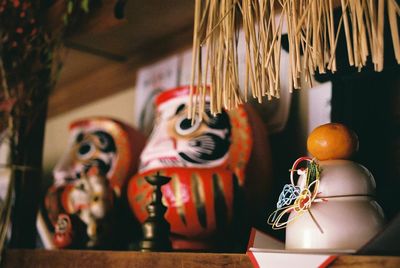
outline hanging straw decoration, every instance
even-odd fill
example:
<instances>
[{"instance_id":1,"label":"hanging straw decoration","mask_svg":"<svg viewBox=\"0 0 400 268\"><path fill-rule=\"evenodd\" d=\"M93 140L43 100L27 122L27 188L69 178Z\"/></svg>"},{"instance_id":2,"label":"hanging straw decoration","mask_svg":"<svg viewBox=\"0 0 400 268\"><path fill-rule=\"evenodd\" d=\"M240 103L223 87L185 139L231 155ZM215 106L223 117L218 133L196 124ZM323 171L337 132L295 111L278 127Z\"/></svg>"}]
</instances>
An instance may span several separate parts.
<instances>
[{"instance_id":1,"label":"hanging straw decoration","mask_svg":"<svg viewBox=\"0 0 400 268\"><path fill-rule=\"evenodd\" d=\"M337 72L336 54L335 56L339 33L344 32L349 65L356 67L360 71L367 63L368 58L371 58L375 71L382 71L384 63L384 32L385 12L388 18L396 60L400 65L400 43L398 25L400 10L397 0L195 0L195 18L194 23L191 100L189 112L190 119L204 110L206 94L210 94L210 107L213 114L219 113L224 109L230 110L247 100L249 94L261 103L266 95L268 99L280 97L280 69L281 39L283 24L287 26L289 46L290 90L302 88L301 77L305 77L306 82L311 83L311 78L316 73ZM244 30L246 62L244 87L242 92L239 86L238 59L238 36L240 26ZM334 21L334 8L342 12L338 21ZM211 89L206 93L206 85ZM194 85L198 87L194 93Z\"/></svg>"}]
</instances>

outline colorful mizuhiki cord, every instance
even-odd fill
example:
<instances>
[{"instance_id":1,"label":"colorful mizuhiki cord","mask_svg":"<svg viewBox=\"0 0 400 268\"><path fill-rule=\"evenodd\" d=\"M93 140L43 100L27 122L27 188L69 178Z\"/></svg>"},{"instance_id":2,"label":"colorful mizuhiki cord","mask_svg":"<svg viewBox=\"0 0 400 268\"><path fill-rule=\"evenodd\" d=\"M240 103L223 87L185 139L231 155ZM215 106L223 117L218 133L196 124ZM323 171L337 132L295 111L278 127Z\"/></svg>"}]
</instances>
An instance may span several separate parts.
<instances>
[{"instance_id":1,"label":"colorful mizuhiki cord","mask_svg":"<svg viewBox=\"0 0 400 268\"><path fill-rule=\"evenodd\" d=\"M280 229L285 228L287 224L299 218L304 212L308 212L320 231L323 233L322 229L317 222L310 210L312 203L317 201L316 198L318 194L318 190L320 181L320 176L321 170L319 165L312 159L308 157L301 157L295 161L290 172L291 183L285 185L279 197L277 204L277 209L269 216L267 221L269 225L271 225L273 229ZM300 177L299 185L296 185L294 178L294 172L296 172ZM303 161L307 161L307 168L305 169L297 168ZM283 218L292 212L296 213L287 219Z\"/></svg>"}]
</instances>

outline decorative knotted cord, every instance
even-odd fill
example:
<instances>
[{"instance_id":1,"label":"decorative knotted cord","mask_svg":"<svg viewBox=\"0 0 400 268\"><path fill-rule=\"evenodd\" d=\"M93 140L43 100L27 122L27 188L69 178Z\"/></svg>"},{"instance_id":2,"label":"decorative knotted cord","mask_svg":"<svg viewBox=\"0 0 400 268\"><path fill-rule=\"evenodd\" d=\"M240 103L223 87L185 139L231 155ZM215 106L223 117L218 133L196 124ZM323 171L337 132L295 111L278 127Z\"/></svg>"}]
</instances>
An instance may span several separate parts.
<instances>
[{"instance_id":1,"label":"decorative knotted cord","mask_svg":"<svg viewBox=\"0 0 400 268\"><path fill-rule=\"evenodd\" d=\"M291 184L286 184L283 189L279 197L277 204L277 209L269 216L267 221L269 225L271 225L273 229L281 229L286 228L287 224L299 218L304 212L308 212L320 231L323 233L322 229L311 212L310 209L313 203L317 201L316 199L320 182L320 176L321 170L319 165L312 159L308 157L301 157L295 161L290 172L290 176ZM294 181L294 171L301 177L306 178L301 181L299 187ZM303 161L307 161L307 168L305 169L297 168ZM292 212L296 213L287 219L283 218Z\"/></svg>"}]
</instances>

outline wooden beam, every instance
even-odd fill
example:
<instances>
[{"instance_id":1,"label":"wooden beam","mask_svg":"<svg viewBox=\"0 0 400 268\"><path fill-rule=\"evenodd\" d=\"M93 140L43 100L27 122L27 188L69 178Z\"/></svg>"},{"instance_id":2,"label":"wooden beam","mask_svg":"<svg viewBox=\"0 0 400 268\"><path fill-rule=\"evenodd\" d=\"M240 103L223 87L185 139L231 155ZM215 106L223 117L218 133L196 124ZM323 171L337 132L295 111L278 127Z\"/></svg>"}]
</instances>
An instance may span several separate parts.
<instances>
[{"instance_id":1,"label":"wooden beam","mask_svg":"<svg viewBox=\"0 0 400 268\"><path fill-rule=\"evenodd\" d=\"M127 19L116 19L114 11L118 0L105 0L94 2L89 13L85 17L79 18L79 27L75 27L72 32L68 33L68 37L79 37L80 35L84 35L88 33L104 33L110 31L116 27L121 26L127 23ZM63 26L64 23L63 18L63 14L65 14L66 4L66 0L56 0L49 9L47 13L47 23L51 29L57 29Z\"/></svg>"},{"instance_id":2,"label":"wooden beam","mask_svg":"<svg viewBox=\"0 0 400 268\"><path fill-rule=\"evenodd\" d=\"M92 72L85 73L84 76L74 81L70 81L55 90L50 96L48 114L48 118L68 111L96 100L105 97L134 85L135 78L135 74L132 70L136 67L130 63L114 63L116 64L111 64Z\"/></svg>"},{"instance_id":3,"label":"wooden beam","mask_svg":"<svg viewBox=\"0 0 400 268\"><path fill-rule=\"evenodd\" d=\"M73 37L79 37L79 35L84 35L87 33L95 34L108 32L115 28L126 24L127 22L126 18L122 18L120 19L116 18L115 9L116 4L117 6L118 0L105 0L101 1L95 1L95 3L102 3L94 7L94 10L91 11L86 18L84 18L80 28L73 32Z\"/></svg>"},{"instance_id":4,"label":"wooden beam","mask_svg":"<svg viewBox=\"0 0 400 268\"><path fill-rule=\"evenodd\" d=\"M55 116L91 102L111 95L134 86L136 79L136 73L139 68L155 61L170 54L178 52L189 47L192 39L192 25L180 29L175 33L156 40L151 40L146 44L138 49L127 61L120 63L114 62L100 68L94 68L94 71L85 70L79 78L72 81L68 81L58 85L50 97L49 102L48 117Z\"/></svg>"}]
</instances>

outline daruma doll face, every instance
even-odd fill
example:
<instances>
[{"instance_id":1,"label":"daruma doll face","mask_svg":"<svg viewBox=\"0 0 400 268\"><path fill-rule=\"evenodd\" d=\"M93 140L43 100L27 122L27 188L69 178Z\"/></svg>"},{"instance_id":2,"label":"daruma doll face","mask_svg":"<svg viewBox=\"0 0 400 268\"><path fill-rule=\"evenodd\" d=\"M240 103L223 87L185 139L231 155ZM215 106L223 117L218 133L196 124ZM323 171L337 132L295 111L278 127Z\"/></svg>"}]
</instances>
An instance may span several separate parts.
<instances>
[{"instance_id":1,"label":"daruma doll face","mask_svg":"<svg viewBox=\"0 0 400 268\"><path fill-rule=\"evenodd\" d=\"M144 145L144 137L138 132L121 122L108 118L94 117L72 123L70 127L70 138L68 148L57 164L53 172L54 178L54 184L49 188L45 200L45 204L50 222L57 227L60 214L77 216L87 227L87 234L92 241L97 241L98 232L103 232L102 228L97 229L110 212L116 209L115 204L115 198L120 198L129 178L137 171L138 159ZM81 234L76 234L77 239L82 239Z\"/></svg>"},{"instance_id":2,"label":"daruma doll face","mask_svg":"<svg viewBox=\"0 0 400 268\"><path fill-rule=\"evenodd\" d=\"M232 142L231 123L228 114L224 112L214 117L209 113L204 113L201 119L195 119L192 124L192 120L187 118L188 112L187 106L188 98L186 94L187 90L179 88L175 90L160 94L156 100L158 106L156 123L148 142L144 150L141 155L140 171L168 167L172 166L177 167L196 167L207 168L216 167L222 165L227 161L229 149Z\"/></svg>"},{"instance_id":3,"label":"daruma doll face","mask_svg":"<svg viewBox=\"0 0 400 268\"><path fill-rule=\"evenodd\" d=\"M146 206L150 200L150 196L153 190L150 185L145 182L145 176L153 176L158 170L163 175L171 177L171 181L162 188L164 205L169 206L165 216L171 225L171 232L191 239L205 238L227 227L232 218L235 194L244 181L244 171L250 155L252 145L251 138L251 131L248 121L246 111L241 107L235 111L222 113L214 117L208 112L203 113L201 121L197 119L192 123L187 117L187 106L189 98L189 87L182 87L161 93L156 99L157 115L155 126L147 144L140 158L139 173L131 179L128 188L128 198L136 217L142 222L147 218Z\"/></svg>"},{"instance_id":4,"label":"daruma doll face","mask_svg":"<svg viewBox=\"0 0 400 268\"><path fill-rule=\"evenodd\" d=\"M67 184L79 179L92 168L96 167L99 174L107 178L111 187L119 196L121 188L127 180L127 177L135 171L137 166L134 160L140 152L137 148L142 148L143 138L136 140L134 137L139 134L128 127L117 121L105 118L92 118L90 119L77 121L71 124L69 145L66 152L57 164L53 172L56 186Z\"/></svg>"}]
</instances>

